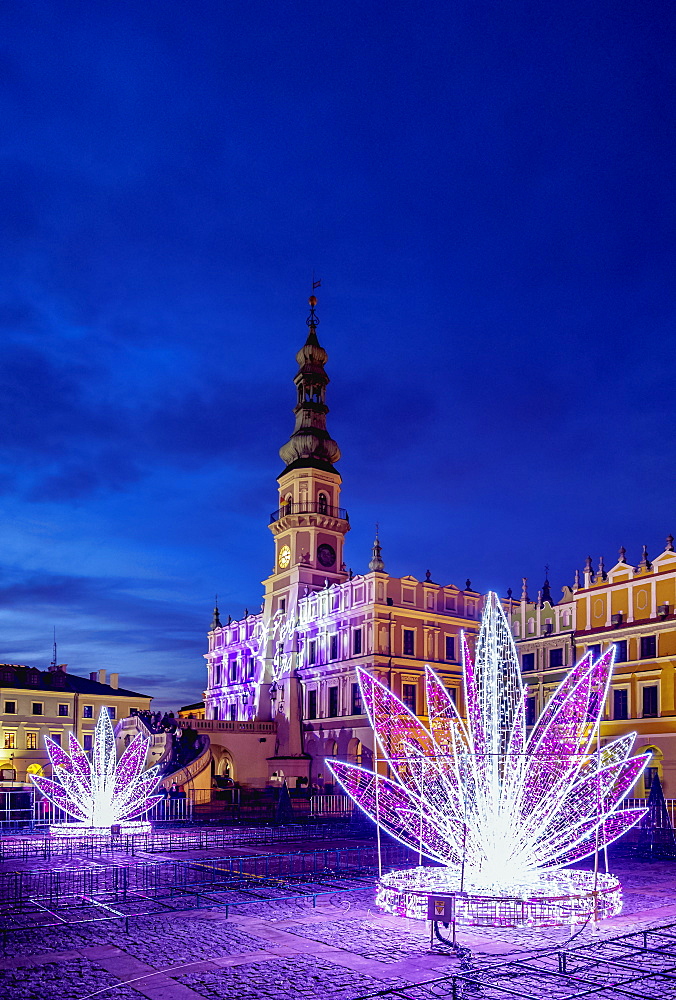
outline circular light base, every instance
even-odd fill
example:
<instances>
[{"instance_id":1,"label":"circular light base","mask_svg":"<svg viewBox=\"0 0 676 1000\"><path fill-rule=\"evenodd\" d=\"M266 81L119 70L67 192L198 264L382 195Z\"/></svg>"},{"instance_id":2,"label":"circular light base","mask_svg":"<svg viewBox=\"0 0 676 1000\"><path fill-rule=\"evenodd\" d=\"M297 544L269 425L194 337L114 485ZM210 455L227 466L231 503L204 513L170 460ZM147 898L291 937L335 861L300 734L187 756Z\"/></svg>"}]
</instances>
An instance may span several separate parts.
<instances>
[{"instance_id":1,"label":"circular light base","mask_svg":"<svg viewBox=\"0 0 676 1000\"><path fill-rule=\"evenodd\" d=\"M84 823L73 823L51 824L48 829L50 836L59 837L109 837L113 834L111 826L91 826ZM116 825L116 833L119 827L119 835L140 835L152 832L152 823L145 821L128 821Z\"/></svg>"},{"instance_id":2,"label":"circular light base","mask_svg":"<svg viewBox=\"0 0 676 1000\"><path fill-rule=\"evenodd\" d=\"M458 924L495 927L535 927L564 926L582 923L591 918L601 919L617 915L622 909L621 885L616 876L573 869L555 870L543 869L520 881L502 884L494 881L481 882L481 878L466 872L461 884L461 870L454 867L419 867L391 872L379 878L376 905L394 915L426 920L432 911L443 915L436 918L447 922L453 917ZM435 900L436 910L430 911L430 899Z\"/></svg>"}]
</instances>

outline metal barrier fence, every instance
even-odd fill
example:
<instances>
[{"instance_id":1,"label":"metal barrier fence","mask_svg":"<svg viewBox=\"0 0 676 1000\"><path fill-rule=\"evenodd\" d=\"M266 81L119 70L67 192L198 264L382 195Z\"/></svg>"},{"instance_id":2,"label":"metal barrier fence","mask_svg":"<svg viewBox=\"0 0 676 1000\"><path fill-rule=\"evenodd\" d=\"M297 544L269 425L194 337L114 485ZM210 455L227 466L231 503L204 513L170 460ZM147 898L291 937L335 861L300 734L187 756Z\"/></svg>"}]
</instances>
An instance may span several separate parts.
<instances>
[{"instance_id":1,"label":"metal barrier fence","mask_svg":"<svg viewBox=\"0 0 676 1000\"><path fill-rule=\"evenodd\" d=\"M98 856L111 853L134 856L138 853L170 853L193 850L225 849L242 845L255 845L266 846L319 840L323 841L365 836L362 830L354 829L347 823L329 823L315 826L245 827L195 827L172 830L156 830L148 834L100 837L65 837L32 835L0 838L0 863L14 860L47 859L53 857Z\"/></svg>"},{"instance_id":2,"label":"metal barrier fence","mask_svg":"<svg viewBox=\"0 0 676 1000\"><path fill-rule=\"evenodd\" d=\"M131 864L35 870L0 874L0 928L5 936L13 931L67 924L97 922L163 912L170 909L205 906L224 910L227 917L231 908L267 902L313 897L345 891L357 891L371 886L378 871L378 851L374 846L359 846L347 848L329 848L308 852L218 858L204 860L141 862ZM414 863L415 853L400 845L383 848L382 857L384 869Z\"/></svg>"},{"instance_id":3,"label":"metal barrier fence","mask_svg":"<svg viewBox=\"0 0 676 1000\"><path fill-rule=\"evenodd\" d=\"M310 802L310 815L319 817L330 816L350 817L355 807L353 800L346 795L336 794L312 795Z\"/></svg>"}]
</instances>

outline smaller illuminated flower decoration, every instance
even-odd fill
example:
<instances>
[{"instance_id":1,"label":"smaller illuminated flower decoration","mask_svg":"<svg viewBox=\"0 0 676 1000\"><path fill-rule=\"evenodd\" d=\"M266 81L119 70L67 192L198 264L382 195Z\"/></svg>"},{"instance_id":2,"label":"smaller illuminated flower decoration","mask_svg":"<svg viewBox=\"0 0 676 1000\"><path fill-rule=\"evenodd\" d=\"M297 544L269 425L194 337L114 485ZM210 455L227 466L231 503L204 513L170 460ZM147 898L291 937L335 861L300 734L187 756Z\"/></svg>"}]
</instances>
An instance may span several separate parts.
<instances>
[{"instance_id":1,"label":"smaller illuminated flower decoration","mask_svg":"<svg viewBox=\"0 0 676 1000\"><path fill-rule=\"evenodd\" d=\"M160 778L159 769L156 765L143 771L150 740L140 733L133 739L118 761L113 728L107 709L102 708L95 729L91 760L71 732L68 738L69 754L50 738L45 738L46 749L52 766L52 779L31 775L32 781L50 802L82 824L93 827L109 827L113 824L130 820L148 811L162 796L152 794Z\"/></svg>"}]
</instances>

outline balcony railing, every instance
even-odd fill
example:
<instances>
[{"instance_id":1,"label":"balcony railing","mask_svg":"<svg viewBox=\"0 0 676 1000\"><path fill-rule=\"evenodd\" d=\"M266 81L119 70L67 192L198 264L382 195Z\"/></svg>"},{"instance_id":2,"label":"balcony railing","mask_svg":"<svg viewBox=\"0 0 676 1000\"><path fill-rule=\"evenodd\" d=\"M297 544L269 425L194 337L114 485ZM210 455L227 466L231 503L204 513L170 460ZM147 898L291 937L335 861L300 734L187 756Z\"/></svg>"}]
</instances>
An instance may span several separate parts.
<instances>
[{"instance_id":1,"label":"balcony railing","mask_svg":"<svg viewBox=\"0 0 676 1000\"><path fill-rule=\"evenodd\" d=\"M345 508L335 507L319 502L307 502L305 503L288 503L270 514L270 523L274 523L286 515L299 514L306 514L310 513L324 515L344 520L349 522L349 517Z\"/></svg>"}]
</instances>

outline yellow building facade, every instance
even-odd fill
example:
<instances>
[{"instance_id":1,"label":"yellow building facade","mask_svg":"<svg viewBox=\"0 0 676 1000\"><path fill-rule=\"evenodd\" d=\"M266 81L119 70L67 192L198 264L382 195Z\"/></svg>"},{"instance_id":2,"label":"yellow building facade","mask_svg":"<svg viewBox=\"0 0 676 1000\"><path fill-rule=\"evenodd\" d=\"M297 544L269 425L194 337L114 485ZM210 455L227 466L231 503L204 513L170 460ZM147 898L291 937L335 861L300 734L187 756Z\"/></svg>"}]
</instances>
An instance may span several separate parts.
<instances>
[{"instance_id":1,"label":"yellow building facade","mask_svg":"<svg viewBox=\"0 0 676 1000\"><path fill-rule=\"evenodd\" d=\"M582 586L574 590L575 636L578 657L590 650L596 655L615 645L616 663L602 726L602 738L609 740L628 732L637 732L636 753L653 752L652 767L633 793L638 797L647 794L652 774L659 773L666 797L676 797L676 695L674 677L676 666L676 551L670 534L663 552L651 561L645 547L640 562L634 567L626 561L625 550L621 548L619 561L607 573L602 565L595 574L588 561Z\"/></svg>"}]
</instances>

